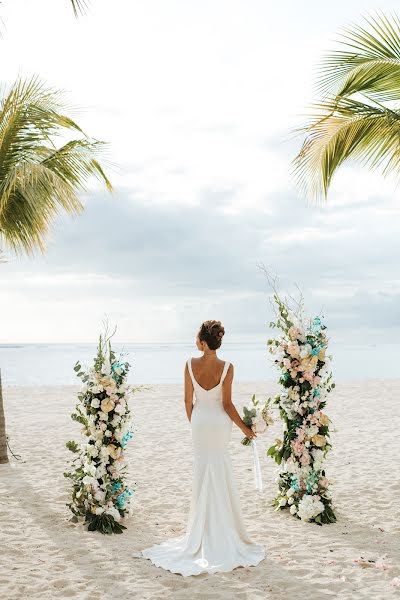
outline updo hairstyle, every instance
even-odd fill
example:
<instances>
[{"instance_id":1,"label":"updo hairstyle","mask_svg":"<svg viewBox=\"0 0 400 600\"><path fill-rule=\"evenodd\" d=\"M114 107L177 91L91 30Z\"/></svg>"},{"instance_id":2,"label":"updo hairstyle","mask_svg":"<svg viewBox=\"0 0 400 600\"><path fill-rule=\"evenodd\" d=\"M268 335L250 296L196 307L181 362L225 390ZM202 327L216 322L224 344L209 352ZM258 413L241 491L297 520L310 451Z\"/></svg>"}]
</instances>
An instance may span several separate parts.
<instances>
[{"instance_id":1,"label":"updo hairstyle","mask_svg":"<svg viewBox=\"0 0 400 600\"><path fill-rule=\"evenodd\" d=\"M207 343L208 347L212 350L218 349L221 345L222 341L225 331L223 326L220 321L212 320L206 320L201 326L198 335L199 340Z\"/></svg>"}]
</instances>

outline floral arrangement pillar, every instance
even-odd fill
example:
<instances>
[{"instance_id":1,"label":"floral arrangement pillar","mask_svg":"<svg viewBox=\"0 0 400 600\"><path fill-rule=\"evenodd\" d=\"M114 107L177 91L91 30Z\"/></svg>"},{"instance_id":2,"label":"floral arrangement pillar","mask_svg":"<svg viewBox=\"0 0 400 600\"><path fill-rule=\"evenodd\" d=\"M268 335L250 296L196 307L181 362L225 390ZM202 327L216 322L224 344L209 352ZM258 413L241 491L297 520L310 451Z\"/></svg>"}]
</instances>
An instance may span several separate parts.
<instances>
[{"instance_id":1,"label":"floral arrangement pillar","mask_svg":"<svg viewBox=\"0 0 400 600\"><path fill-rule=\"evenodd\" d=\"M269 350L275 358L275 363L281 371L279 383L282 387L281 392L274 398L274 403L278 405L284 424L283 440L278 440L266 453L281 465L278 481L279 490L274 503L277 510L289 508L291 514L305 521L313 521L319 524L335 522L336 518L332 506L332 499L324 467L324 460L331 446L329 442L329 428L330 420L324 411L327 396L335 386L329 367L330 360L326 353L328 340L325 332L326 328L319 316L309 320L304 319L301 303L297 307L297 311L290 310L288 302L282 300L276 292L274 296L277 318L271 323L271 327L281 331L277 338L268 340Z\"/></svg>"}]
</instances>

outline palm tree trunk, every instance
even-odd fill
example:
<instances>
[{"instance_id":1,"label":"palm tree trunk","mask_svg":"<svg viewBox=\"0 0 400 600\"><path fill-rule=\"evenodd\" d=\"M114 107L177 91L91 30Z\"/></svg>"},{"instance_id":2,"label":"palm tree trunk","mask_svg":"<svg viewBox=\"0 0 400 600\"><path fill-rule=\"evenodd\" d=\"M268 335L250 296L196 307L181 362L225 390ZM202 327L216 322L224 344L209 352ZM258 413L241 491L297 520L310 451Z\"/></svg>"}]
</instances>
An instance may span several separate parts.
<instances>
[{"instance_id":1,"label":"palm tree trunk","mask_svg":"<svg viewBox=\"0 0 400 600\"><path fill-rule=\"evenodd\" d=\"M3 402L2 388L1 373L0 369L0 464L8 462L7 447L5 420Z\"/></svg>"}]
</instances>

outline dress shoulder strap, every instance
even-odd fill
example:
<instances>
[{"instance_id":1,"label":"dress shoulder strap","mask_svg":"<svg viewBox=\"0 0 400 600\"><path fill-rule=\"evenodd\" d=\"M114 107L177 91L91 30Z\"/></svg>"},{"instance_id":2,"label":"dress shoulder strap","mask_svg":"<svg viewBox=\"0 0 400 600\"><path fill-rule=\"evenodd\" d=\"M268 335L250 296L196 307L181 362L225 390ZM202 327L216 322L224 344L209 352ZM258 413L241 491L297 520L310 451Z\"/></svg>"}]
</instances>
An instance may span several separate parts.
<instances>
[{"instance_id":1,"label":"dress shoulder strap","mask_svg":"<svg viewBox=\"0 0 400 600\"><path fill-rule=\"evenodd\" d=\"M197 383L195 379L193 374L191 362L192 361L192 357L190 357L187 361L187 365L190 377L191 377L192 383L194 385Z\"/></svg>"},{"instance_id":2,"label":"dress shoulder strap","mask_svg":"<svg viewBox=\"0 0 400 600\"><path fill-rule=\"evenodd\" d=\"M226 361L224 367L221 377L220 384L222 385L223 383L229 368L230 364L230 362L228 361Z\"/></svg>"}]
</instances>

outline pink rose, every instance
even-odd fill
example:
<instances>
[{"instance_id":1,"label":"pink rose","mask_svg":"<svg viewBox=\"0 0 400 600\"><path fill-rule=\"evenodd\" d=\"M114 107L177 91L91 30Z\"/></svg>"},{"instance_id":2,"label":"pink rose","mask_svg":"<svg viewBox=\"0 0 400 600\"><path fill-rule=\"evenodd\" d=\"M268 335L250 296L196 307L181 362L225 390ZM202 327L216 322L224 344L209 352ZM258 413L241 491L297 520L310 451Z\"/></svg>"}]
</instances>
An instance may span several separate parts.
<instances>
[{"instance_id":1,"label":"pink rose","mask_svg":"<svg viewBox=\"0 0 400 600\"><path fill-rule=\"evenodd\" d=\"M298 428L296 429L297 439L301 442L303 442L305 438L305 433L304 429L300 428Z\"/></svg>"},{"instance_id":2,"label":"pink rose","mask_svg":"<svg viewBox=\"0 0 400 600\"><path fill-rule=\"evenodd\" d=\"M294 358L299 358L300 354L300 350L298 345L297 342L290 342L288 345L287 350L288 354Z\"/></svg>"},{"instance_id":3,"label":"pink rose","mask_svg":"<svg viewBox=\"0 0 400 600\"><path fill-rule=\"evenodd\" d=\"M305 451L300 458L300 461L303 466L306 466L310 464L310 456L308 452L306 451Z\"/></svg>"},{"instance_id":4,"label":"pink rose","mask_svg":"<svg viewBox=\"0 0 400 600\"><path fill-rule=\"evenodd\" d=\"M291 443L292 448L295 454L299 456L302 455L305 450L305 448L304 443L296 439L295 441L294 439Z\"/></svg>"}]
</instances>

